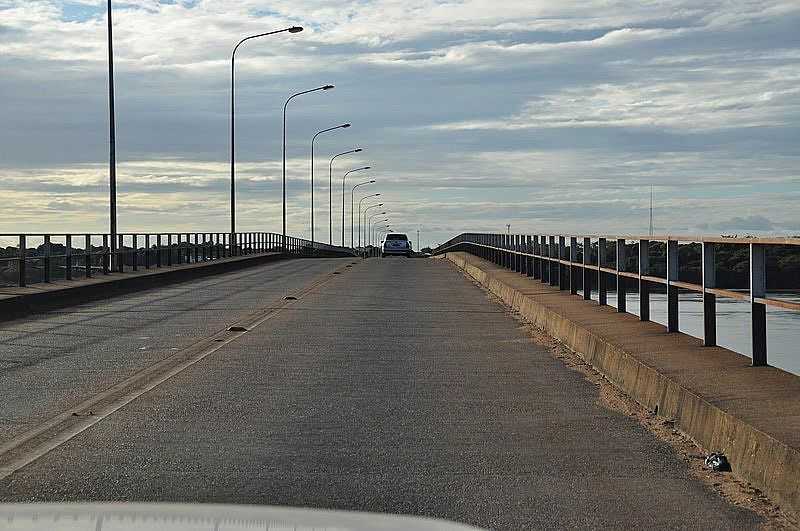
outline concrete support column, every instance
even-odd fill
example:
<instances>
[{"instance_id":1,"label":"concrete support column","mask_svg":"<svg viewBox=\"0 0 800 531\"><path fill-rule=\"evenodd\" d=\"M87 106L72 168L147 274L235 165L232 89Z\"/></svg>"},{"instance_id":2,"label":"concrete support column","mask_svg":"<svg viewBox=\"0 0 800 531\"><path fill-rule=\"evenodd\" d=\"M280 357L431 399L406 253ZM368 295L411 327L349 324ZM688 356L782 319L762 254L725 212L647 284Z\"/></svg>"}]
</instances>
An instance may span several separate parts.
<instances>
[{"instance_id":1,"label":"concrete support column","mask_svg":"<svg viewBox=\"0 0 800 531\"><path fill-rule=\"evenodd\" d=\"M675 240L667 240L667 265L666 269L667 275L667 294L668 316L668 324L667 326L668 332L679 332L679 317L678 288L670 283L678 280L679 265L678 260L679 242Z\"/></svg>"},{"instance_id":2,"label":"concrete support column","mask_svg":"<svg viewBox=\"0 0 800 531\"><path fill-rule=\"evenodd\" d=\"M752 366L767 366L767 340L766 305L755 300L766 296L766 259L765 246L758 244L750 244L750 278L752 353Z\"/></svg>"}]
</instances>

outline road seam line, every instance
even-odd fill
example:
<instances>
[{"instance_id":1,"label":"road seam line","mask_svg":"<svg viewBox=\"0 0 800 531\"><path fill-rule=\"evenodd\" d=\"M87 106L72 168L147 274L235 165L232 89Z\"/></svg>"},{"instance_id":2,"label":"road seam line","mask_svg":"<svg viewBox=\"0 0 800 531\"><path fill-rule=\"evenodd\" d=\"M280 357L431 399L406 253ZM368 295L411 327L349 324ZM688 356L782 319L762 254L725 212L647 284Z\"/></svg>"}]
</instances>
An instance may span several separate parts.
<instances>
[{"instance_id":1,"label":"road seam line","mask_svg":"<svg viewBox=\"0 0 800 531\"><path fill-rule=\"evenodd\" d=\"M298 300L285 301L286 303L276 307L271 305L260 309L226 326L221 330L196 342L173 355L139 371L133 375L71 408L55 416L0 446L0 481L75 437L82 432L98 423L131 402L225 346L237 340L284 310L298 302L302 296L310 293L336 277L331 272L297 292ZM57 430L42 442L32 444L33 448L26 450L4 463L4 457L51 430ZM124 392L128 387L132 390L113 399L97 413L90 411L87 417L85 411L91 407ZM179 362L164 372L157 374L159 370L195 349L202 349ZM237 325L244 325L248 330L231 336L227 328ZM61 429L57 426L65 423L69 424ZM153 374L159 375L151 379L146 379ZM334 270L340 271L344 266Z\"/></svg>"}]
</instances>

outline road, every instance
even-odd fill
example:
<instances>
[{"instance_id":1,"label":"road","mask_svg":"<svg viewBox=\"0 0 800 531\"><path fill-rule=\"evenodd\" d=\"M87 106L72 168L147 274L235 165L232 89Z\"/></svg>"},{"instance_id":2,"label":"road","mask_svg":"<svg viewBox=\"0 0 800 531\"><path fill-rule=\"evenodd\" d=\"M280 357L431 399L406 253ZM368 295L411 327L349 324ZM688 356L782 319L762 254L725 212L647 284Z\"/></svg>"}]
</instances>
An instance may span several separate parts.
<instances>
[{"instance_id":1,"label":"road","mask_svg":"<svg viewBox=\"0 0 800 531\"><path fill-rule=\"evenodd\" d=\"M3 326L0 383L4 390L4 440L158 360L189 346L260 307L272 308L256 325L0 482L0 501L112 500L235 503L305 506L434 516L494 529L577 527L742 529L756 527L760 521L751 513L728 504L692 477L671 449L632 420L598 405L597 389L534 342L506 311L444 261L400 258L366 260L301 260L280 263L89 305Z\"/></svg>"}]
</instances>

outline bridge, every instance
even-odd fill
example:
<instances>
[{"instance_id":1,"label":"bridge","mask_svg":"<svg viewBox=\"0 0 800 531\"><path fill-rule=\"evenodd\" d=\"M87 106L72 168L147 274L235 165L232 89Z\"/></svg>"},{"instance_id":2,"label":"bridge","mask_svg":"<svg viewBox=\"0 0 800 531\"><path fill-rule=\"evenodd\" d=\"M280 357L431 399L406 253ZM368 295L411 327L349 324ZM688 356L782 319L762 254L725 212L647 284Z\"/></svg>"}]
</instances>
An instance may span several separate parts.
<instances>
[{"instance_id":1,"label":"bridge","mask_svg":"<svg viewBox=\"0 0 800 531\"><path fill-rule=\"evenodd\" d=\"M435 258L360 259L355 250L259 232L238 234L206 233L125 234L111 247L108 235L3 235L10 242L0 260L0 378L4 409L0 425L0 499L5 502L82 500L205 502L312 507L420 515L496 529L572 527L637 527L752 528L779 517L791 524L800 512L800 377L769 365L767 353L767 307L798 311L800 304L770 294L771 258L778 249L798 250L800 239L462 234L438 247ZM716 296L751 304L752 357L717 346ZM723 245L745 251L748 261L746 290L726 281L716 260ZM704 312L702 339L680 332L680 292L699 292ZM702 463L708 452L725 452L733 471L711 473ZM667 326L650 321L651 295L663 293L667 303ZM637 295L637 315L627 313L627 300ZM701 265L679 259L698 251Z\"/></svg>"}]
</instances>

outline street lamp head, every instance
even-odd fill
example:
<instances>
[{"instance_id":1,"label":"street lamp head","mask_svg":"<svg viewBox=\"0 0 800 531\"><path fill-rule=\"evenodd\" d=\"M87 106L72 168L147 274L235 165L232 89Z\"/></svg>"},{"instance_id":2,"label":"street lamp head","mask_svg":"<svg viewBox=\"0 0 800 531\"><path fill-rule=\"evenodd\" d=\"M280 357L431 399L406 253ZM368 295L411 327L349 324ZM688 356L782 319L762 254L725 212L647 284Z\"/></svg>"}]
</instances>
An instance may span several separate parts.
<instances>
[{"instance_id":1,"label":"street lamp head","mask_svg":"<svg viewBox=\"0 0 800 531\"><path fill-rule=\"evenodd\" d=\"M371 166L366 166L360 169L367 170L371 169Z\"/></svg>"},{"instance_id":2,"label":"street lamp head","mask_svg":"<svg viewBox=\"0 0 800 531\"><path fill-rule=\"evenodd\" d=\"M375 183L377 181L373 180L371 180L367 182L371 183Z\"/></svg>"},{"instance_id":3,"label":"street lamp head","mask_svg":"<svg viewBox=\"0 0 800 531\"><path fill-rule=\"evenodd\" d=\"M351 127L351 124L350 123L346 123L339 126L342 128L347 128Z\"/></svg>"},{"instance_id":4,"label":"street lamp head","mask_svg":"<svg viewBox=\"0 0 800 531\"><path fill-rule=\"evenodd\" d=\"M328 90L333 89L336 87L333 85L326 85L322 87L322 90Z\"/></svg>"},{"instance_id":5,"label":"street lamp head","mask_svg":"<svg viewBox=\"0 0 800 531\"><path fill-rule=\"evenodd\" d=\"M291 33L298 33L303 31L303 27L297 26L292 26L294 27L291 27L287 30Z\"/></svg>"},{"instance_id":6,"label":"street lamp head","mask_svg":"<svg viewBox=\"0 0 800 531\"><path fill-rule=\"evenodd\" d=\"M362 148L358 148L353 151L354 153L358 153L363 151Z\"/></svg>"}]
</instances>

